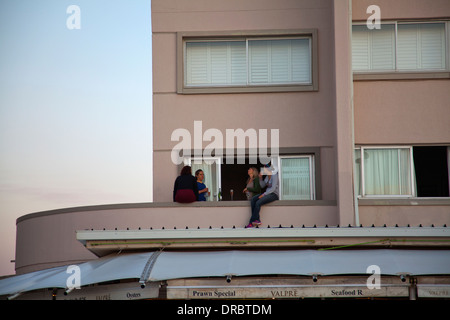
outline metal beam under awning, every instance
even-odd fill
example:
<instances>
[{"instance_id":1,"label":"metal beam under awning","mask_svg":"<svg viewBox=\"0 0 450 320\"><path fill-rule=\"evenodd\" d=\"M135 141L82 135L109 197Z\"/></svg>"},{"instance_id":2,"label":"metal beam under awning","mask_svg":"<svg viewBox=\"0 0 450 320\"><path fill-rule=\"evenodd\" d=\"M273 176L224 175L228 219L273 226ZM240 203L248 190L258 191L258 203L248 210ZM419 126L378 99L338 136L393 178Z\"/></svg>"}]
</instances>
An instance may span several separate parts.
<instances>
[{"instance_id":1,"label":"metal beam under awning","mask_svg":"<svg viewBox=\"0 0 450 320\"><path fill-rule=\"evenodd\" d=\"M76 234L77 239L89 250L100 257L116 252L123 252L129 250L147 250L170 249L184 250L203 249L213 250L218 249L230 249L305 248L334 248L360 246L378 248L382 247L405 248L417 247L428 248L450 248L450 228L444 227L324 227L317 228L309 227L307 228L255 228L251 229L235 228L223 229L219 228L207 229L186 229L126 230L79 230Z\"/></svg>"}]
</instances>

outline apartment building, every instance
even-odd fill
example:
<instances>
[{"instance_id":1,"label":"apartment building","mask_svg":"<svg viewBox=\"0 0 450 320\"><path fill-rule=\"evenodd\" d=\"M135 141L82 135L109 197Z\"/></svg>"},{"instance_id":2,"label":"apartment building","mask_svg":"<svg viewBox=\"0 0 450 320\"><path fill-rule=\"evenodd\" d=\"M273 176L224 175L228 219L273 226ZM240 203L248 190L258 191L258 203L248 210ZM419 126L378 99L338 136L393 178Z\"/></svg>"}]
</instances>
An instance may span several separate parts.
<instances>
[{"instance_id":1,"label":"apartment building","mask_svg":"<svg viewBox=\"0 0 450 320\"><path fill-rule=\"evenodd\" d=\"M450 274L450 199L449 195L450 127L450 3L445 0L287 0L191 1L152 0L153 64L153 151L154 202L69 208L29 214L17 220L16 278L4 279L2 295L31 291L21 297L56 298L91 298L108 294L114 298L222 299L231 298L353 298L358 297L449 298ZM269 162L279 171L280 199L263 206L259 228L244 229L250 216L250 205L243 192L249 167L260 167ZM204 171L210 194L206 201L182 204L172 202L174 182L184 164ZM65 297L68 264L76 264L82 272L81 290L73 290ZM41 277L44 273L50 276L31 286L24 281L31 276ZM106 281L120 281L109 286L91 285ZM63 240L55 243L48 234Z\"/></svg>"},{"instance_id":2,"label":"apartment building","mask_svg":"<svg viewBox=\"0 0 450 320\"><path fill-rule=\"evenodd\" d=\"M193 159L204 157L203 162L192 167L204 169L214 201L220 187L225 201L229 200L232 189L234 200L243 199L242 191L250 162L251 147L258 145L249 135L262 131L278 130L277 153L273 160L280 168L281 202L283 207L273 208L279 215L288 212L284 206L301 205L301 215L295 209L289 218L295 226L305 221L333 225L408 225L442 225L448 222L449 171L448 166L450 133L449 129L448 4L444 1L423 2L378 1L375 10L367 12L373 1L281 1L275 5L272 1L247 1L223 4L199 1L178 3L175 9L170 1L153 3L154 88L154 201L172 201L173 182L180 171L170 157L175 148L188 140L183 164L190 164ZM234 149L235 158L229 158L224 146L236 147L240 139L226 133L239 131L247 139L245 164L237 164L238 150ZM213 157L206 150L213 139L206 133L212 128L221 133L223 150L213 149L222 156ZM172 135L180 127L192 133L189 137ZM376 18L379 29L368 27ZM306 205L294 201L315 200ZM271 139L256 137L270 145Z\"/></svg>"}]
</instances>

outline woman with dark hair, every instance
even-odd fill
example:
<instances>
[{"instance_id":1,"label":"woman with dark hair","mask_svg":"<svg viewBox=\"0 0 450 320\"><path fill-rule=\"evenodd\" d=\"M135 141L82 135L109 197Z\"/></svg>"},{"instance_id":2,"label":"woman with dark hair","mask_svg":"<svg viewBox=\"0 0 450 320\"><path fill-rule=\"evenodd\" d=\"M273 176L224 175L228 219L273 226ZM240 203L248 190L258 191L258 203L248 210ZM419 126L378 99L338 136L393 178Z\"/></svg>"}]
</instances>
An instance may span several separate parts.
<instances>
[{"instance_id":1,"label":"woman with dark hair","mask_svg":"<svg viewBox=\"0 0 450 320\"><path fill-rule=\"evenodd\" d=\"M198 197L198 201L206 201L206 196L208 196L209 191L205 184L203 182L204 178L204 174L203 170L199 169L195 172L195 176L197 180L198 193L199 193Z\"/></svg>"},{"instance_id":2,"label":"woman with dark hair","mask_svg":"<svg viewBox=\"0 0 450 320\"><path fill-rule=\"evenodd\" d=\"M192 174L190 166L184 166L181 171L180 176L177 177L174 184L173 197L174 202L185 203L189 203L197 201L198 197L198 190L196 178Z\"/></svg>"}]
</instances>

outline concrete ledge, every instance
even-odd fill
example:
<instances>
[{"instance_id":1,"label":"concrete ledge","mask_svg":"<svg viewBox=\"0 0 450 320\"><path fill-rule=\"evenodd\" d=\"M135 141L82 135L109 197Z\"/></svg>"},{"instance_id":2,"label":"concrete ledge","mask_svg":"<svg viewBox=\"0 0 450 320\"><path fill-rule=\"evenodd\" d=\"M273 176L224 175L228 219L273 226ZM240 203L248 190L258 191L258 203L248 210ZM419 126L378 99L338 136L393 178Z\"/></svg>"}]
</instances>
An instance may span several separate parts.
<instances>
[{"instance_id":1,"label":"concrete ledge","mask_svg":"<svg viewBox=\"0 0 450 320\"><path fill-rule=\"evenodd\" d=\"M392 199L386 198L359 198L358 203L361 206L450 206L450 198L390 198Z\"/></svg>"},{"instance_id":2,"label":"concrete ledge","mask_svg":"<svg viewBox=\"0 0 450 320\"><path fill-rule=\"evenodd\" d=\"M179 207L177 208L190 207L247 207L250 205L249 201L221 201L219 202L215 201L209 202L196 202L188 204L182 204L174 202L159 202L137 203L108 204L65 208L52 210L42 211L28 214L20 217L16 220L16 224L28 219L52 215L78 212L95 211L106 210L129 209L156 208ZM337 202L334 200L280 200L267 204L267 206L336 206Z\"/></svg>"},{"instance_id":3,"label":"concrete ledge","mask_svg":"<svg viewBox=\"0 0 450 320\"><path fill-rule=\"evenodd\" d=\"M421 79L419 80L430 79L446 79L450 78L450 72L446 71L426 72L415 72L395 71L390 72L369 72L365 73L361 72L353 72L353 81L370 81L393 80L414 80Z\"/></svg>"}]
</instances>

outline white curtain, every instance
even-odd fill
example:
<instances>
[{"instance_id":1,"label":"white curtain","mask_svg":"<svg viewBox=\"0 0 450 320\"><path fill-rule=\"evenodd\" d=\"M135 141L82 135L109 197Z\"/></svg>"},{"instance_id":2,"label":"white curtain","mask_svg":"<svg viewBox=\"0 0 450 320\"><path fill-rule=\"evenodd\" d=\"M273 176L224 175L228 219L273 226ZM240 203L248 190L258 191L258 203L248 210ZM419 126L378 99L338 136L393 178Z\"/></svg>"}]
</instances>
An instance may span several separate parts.
<instances>
[{"instance_id":1,"label":"white curtain","mask_svg":"<svg viewBox=\"0 0 450 320\"><path fill-rule=\"evenodd\" d=\"M281 199L286 200L311 200L311 182L310 157L302 157L300 158L281 158L281 180L282 192Z\"/></svg>"},{"instance_id":2,"label":"white curtain","mask_svg":"<svg viewBox=\"0 0 450 320\"><path fill-rule=\"evenodd\" d=\"M365 195L412 195L411 178L411 169L410 148L393 148L391 149L364 149L364 191Z\"/></svg>"}]
</instances>

